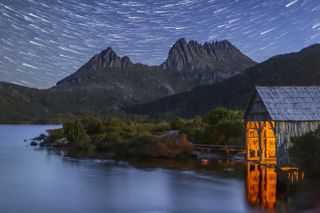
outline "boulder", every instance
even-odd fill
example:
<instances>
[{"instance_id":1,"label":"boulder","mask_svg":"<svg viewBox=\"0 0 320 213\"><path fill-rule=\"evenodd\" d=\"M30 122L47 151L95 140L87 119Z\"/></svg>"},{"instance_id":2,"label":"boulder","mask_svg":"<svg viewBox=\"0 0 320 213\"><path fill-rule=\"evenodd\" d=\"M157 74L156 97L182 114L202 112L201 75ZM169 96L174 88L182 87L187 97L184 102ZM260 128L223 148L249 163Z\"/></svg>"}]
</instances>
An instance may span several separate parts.
<instances>
[{"instance_id":1,"label":"boulder","mask_svg":"<svg viewBox=\"0 0 320 213\"><path fill-rule=\"evenodd\" d=\"M32 146L37 146L39 144L37 142L33 141L29 144Z\"/></svg>"}]
</instances>

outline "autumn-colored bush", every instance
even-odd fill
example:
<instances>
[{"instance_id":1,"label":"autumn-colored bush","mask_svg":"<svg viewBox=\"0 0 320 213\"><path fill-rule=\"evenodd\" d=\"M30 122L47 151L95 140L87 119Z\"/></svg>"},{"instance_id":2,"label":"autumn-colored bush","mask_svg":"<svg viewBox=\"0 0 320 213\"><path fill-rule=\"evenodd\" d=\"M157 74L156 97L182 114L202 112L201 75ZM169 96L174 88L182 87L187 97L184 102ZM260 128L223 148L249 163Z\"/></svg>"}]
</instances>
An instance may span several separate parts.
<instances>
[{"instance_id":1,"label":"autumn-colored bush","mask_svg":"<svg viewBox=\"0 0 320 213\"><path fill-rule=\"evenodd\" d=\"M172 135L157 137L158 145L158 152L159 156L163 157L172 158L176 157L179 155L193 151L192 150L192 144L187 140L187 136L184 134L180 134L176 135Z\"/></svg>"}]
</instances>

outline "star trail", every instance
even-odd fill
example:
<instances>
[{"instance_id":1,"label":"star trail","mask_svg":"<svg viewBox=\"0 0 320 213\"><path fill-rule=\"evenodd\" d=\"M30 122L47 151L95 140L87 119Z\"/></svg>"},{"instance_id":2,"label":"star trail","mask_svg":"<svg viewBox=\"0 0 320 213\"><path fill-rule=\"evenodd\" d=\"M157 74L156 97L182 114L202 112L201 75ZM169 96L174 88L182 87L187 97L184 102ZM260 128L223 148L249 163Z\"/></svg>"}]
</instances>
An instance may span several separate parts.
<instances>
[{"instance_id":1,"label":"star trail","mask_svg":"<svg viewBox=\"0 0 320 213\"><path fill-rule=\"evenodd\" d=\"M176 1L166 0L121 1L117 0L59 0L55 1L43 0L0 0L0 81L11 82L31 87L46 88L51 87L58 81L75 71L95 54L110 46L121 56L128 55L132 61L153 65L157 65L164 61L167 56L170 46L180 37L201 42L227 39L240 49L244 53L258 62L265 60L273 55L295 51L320 41L320 1L316 0L183 0Z\"/></svg>"}]
</instances>

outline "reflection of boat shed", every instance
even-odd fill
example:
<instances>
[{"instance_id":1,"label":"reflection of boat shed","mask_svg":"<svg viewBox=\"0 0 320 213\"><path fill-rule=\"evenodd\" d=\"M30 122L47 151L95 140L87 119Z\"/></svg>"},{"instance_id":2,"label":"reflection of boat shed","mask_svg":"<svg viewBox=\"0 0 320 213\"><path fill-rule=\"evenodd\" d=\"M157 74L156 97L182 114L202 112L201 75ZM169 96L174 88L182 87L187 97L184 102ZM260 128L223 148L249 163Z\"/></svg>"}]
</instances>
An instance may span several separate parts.
<instances>
[{"instance_id":1,"label":"reflection of boat shed","mask_svg":"<svg viewBox=\"0 0 320 213\"><path fill-rule=\"evenodd\" d=\"M252 95L245 112L246 132L247 158L249 160L255 160L267 164L273 164L287 159L287 151L291 144L290 138L300 136L303 134L317 129L320 123L320 87L256 87Z\"/></svg>"}]
</instances>

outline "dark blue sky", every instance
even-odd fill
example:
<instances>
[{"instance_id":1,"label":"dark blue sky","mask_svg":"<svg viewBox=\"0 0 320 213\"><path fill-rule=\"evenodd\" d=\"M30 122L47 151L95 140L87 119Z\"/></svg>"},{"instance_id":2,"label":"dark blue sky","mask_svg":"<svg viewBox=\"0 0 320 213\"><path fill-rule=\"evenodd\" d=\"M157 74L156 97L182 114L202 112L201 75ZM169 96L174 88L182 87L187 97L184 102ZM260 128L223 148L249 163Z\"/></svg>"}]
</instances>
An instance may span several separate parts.
<instances>
[{"instance_id":1,"label":"dark blue sky","mask_svg":"<svg viewBox=\"0 0 320 213\"><path fill-rule=\"evenodd\" d=\"M181 0L177 1L169 0L147 0L135 1L103 0L0 0L0 81L7 81L34 87L50 87L57 81L72 73L95 54L110 46L120 55L129 55L133 62L140 62L152 65L159 64L164 61L171 45L180 37L201 42L228 39L243 52L255 60L259 62L277 54L295 51L314 43L320 43L320 0L314 0Z\"/></svg>"}]
</instances>

